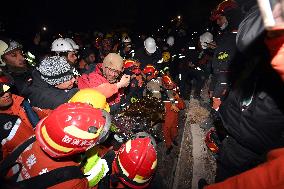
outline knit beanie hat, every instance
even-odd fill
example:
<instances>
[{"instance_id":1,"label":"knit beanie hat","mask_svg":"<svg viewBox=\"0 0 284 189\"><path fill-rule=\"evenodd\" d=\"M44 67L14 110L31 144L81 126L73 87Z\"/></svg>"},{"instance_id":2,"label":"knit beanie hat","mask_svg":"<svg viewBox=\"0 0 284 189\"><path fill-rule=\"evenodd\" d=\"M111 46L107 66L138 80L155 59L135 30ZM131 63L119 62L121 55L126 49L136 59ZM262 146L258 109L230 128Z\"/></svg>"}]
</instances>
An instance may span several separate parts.
<instances>
[{"instance_id":1,"label":"knit beanie hat","mask_svg":"<svg viewBox=\"0 0 284 189\"><path fill-rule=\"evenodd\" d=\"M41 76L42 79L49 84L53 86L63 83L70 80L74 77L73 69L71 66L64 57L57 56L53 56L51 57L47 57L42 60L38 68L36 69L40 72Z\"/></svg>"}]
</instances>

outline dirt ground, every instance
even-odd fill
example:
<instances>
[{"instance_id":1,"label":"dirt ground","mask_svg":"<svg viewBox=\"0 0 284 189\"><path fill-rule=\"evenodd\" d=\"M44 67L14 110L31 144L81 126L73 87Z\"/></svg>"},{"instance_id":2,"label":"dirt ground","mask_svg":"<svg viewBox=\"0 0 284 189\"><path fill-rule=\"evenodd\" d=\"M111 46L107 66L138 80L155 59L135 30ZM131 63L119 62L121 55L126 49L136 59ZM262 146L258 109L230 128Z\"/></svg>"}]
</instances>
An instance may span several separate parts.
<instances>
[{"instance_id":1,"label":"dirt ground","mask_svg":"<svg viewBox=\"0 0 284 189\"><path fill-rule=\"evenodd\" d=\"M205 178L210 183L214 181L216 165L215 164L215 160L211 152L207 151L207 148L204 142L204 138L205 134L204 130L200 128L200 124L207 120L210 111L203 107L204 103L200 104L198 100L192 98L189 103L187 100L187 108L180 112L178 141L179 145L175 147L169 155L165 154L166 149L163 142L158 143L157 149L158 155L158 165L156 174L152 181L151 188L172 189L196 189L198 180L201 178Z\"/></svg>"}]
</instances>

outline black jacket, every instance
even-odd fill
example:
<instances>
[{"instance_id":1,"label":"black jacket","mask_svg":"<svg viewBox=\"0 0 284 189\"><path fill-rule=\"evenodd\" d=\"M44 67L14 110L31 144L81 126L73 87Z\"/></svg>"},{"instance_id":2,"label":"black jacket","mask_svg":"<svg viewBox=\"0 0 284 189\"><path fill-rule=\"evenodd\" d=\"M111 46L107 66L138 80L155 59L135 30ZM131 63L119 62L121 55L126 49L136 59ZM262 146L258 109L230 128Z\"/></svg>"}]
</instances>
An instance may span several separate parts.
<instances>
[{"instance_id":1,"label":"black jacket","mask_svg":"<svg viewBox=\"0 0 284 189\"><path fill-rule=\"evenodd\" d=\"M33 78L32 82L31 83L23 92L23 93L30 101L32 106L33 106L45 109L54 109L60 105L67 102L78 90L77 88L72 89L70 90L66 90L58 89L53 86L50 85L41 79L40 74L37 70L34 70L32 74Z\"/></svg>"},{"instance_id":2,"label":"black jacket","mask_svg":"<svg viewBox=\"0 0 284 189\"><path fill-rule=\"evenodd\" d=\"M263 154L275 148L284 147L284 84L278 74L271 68L269 53L264 44L264 39L262 35L255 35L255 31L251 28L251 19L255 19L260 15L256 14L252 15L247 16L239 29L243 34L238 36L237 44L242 44L241 49L246 49L245 54L246 59L245 63L246 69L238 76L240 76L233 89L227 98L222 104L219 111L224 125L230 136L232 136L238 143L254 152L258 154ZM255 36L255 39L251 38L250 41L258 42L249 44L243 39L249 37ZM254 25L256 29L261 27ZM244 41L248 44L243 44Z\"/></svg>"},{"instance_id":3,"label":"black jacket","mask_svg":"<svg viewBox=\"0 0 284 189\"><path fill-rule=\"evenodd\" d=\"M143 68L147 66L145 65L152 64L156 69L158 66L157 62L162 59L161 51L158 49L157 48L156 52L151 55L149 55L147 54L145 49L143 48L145 47L138 49L136 53L135 54L134 59L138 60L141 64L141 66L140 64L141 69L145 69Z\"/></svg>"}]
</instances>

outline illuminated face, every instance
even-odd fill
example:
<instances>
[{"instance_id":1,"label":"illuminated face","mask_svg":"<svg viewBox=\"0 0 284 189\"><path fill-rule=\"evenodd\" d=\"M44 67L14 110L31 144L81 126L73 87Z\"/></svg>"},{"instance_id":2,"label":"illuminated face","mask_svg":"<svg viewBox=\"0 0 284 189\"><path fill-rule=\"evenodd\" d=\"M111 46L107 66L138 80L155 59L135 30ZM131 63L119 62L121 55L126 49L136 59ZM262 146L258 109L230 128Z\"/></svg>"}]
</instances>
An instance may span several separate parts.
<instances>
[{"instance_id":1,"label":"illuminated face","mask_svg":"<svg viewBox=\"0 0 284 189\"><path fill-rule=\"evenodd\" d=\"M221 15L216 21L217 25L222 29L220 30L223 30L227 27L228 23L228 21L226 17Z\"/></svg>"},{"instance_id":2,"label":"illuminated face","mask_svg":"<svg viewBox=\"0 0 284 189\"><path fill-rule=\"evenodd\" d=\"M76 80L74 77L70 80L55 86L56 88L65 90L68 89L68 90L73 88L74 84L74 83Z\"/></svg>"},{"instance_id":3,"label":"illuminated face","mask_svg":"<svg viewBox=\"0 0 284 189\"><path fill-rule=\"evenodd\" d=\"M88 57L88 61L91 63L95 62L96 58L95 54L90 54Z\"/></svg>"},{"instance_id":4,"label":"illuminated face","mask_svg":"<svg viewBox=\"0 0 284 189\"><path fill-rule=\"evenodd\" d=\"M24 68L28 65L26 65L26 60L25 60L21 49L17 49L15 50L14 50L4 55L3 54L3 58L6 64L11 66L14 67L20 68Z\"/></svg>"},{"instance_id":5,"label":"illuminated face","mask_svg":"<svg viewBox=\"0 0 284 189\"><path fill-rule=\"evenodd\" d=\"M78 58L76 52L75 52L71 51L73 52L68 52L67 57L68 62L72 63L70 64L75 64Z\"/></svg>"},{"instance_id":6,"label":"illuminated face","mask_svg":"<svg viewBox=\"0 0 284 189\"><path fill-rule=\"evenodd\" d=\"M107 67L103 67L103 73L106 78L109 82L109 83L113 83L117 82L117 80L119 76L122 72L122 70L116 70L112 68Z\"/></svg>"},{"instance_id":7,"label":"illuminated face","mask_svg":"<svg viewBox=\"0 0 284 189\"><path fill-rule=\"evenodd\" d=\"M10 106L13 102L12 96L11 92L6 92L1 94L3 95L0 97L0 108L6 107Z\"/></svg>"}]
</instances>

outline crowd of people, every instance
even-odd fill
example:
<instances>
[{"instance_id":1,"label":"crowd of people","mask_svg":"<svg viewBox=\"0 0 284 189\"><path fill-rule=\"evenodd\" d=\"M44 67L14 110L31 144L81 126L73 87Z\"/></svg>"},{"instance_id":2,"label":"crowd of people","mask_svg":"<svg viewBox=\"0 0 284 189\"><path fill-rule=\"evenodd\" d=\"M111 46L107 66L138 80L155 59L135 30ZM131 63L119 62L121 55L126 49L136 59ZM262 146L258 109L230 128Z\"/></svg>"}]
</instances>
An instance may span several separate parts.
<instances>
[{"instance_id":1,"label":"crowd of people","mask_svg":"<svg viewBox=\"0 0 284 189\"><path fill-rule=\"evenodd\" d=\"M156 37L143 35L139 36L139 41L132 41L133 36L127 33L108 32L95 32L92 37L84 38L77 34L58 37L52 40L48 48L39 35L35 36L28 52L24 53L27 48L8 36L0 38L0 119L1 125L0 188L28 188L33 185L39 188L144 188L151 187L151 180L154 176L157 165L156 143L164 141L167 155L171 154L173 147L179 145L177 141L179 112L187 107L185 102L194 98L209 107L213 121L212 128L207 128L206 142L209 147L213 146L217 164L215 184L209 185L204 178L199 180L199 189L224 188L284 188L283 156L284 138L284 104L283 100L284 92L283 40L284 35L282 27L266 28L259 6L255 5L245 12L235 0L224 0L212 11L210 19L218 28L211 31L202 31L193 48L189 48L185 40L187 35L181 19L177 19L176 28L167 30L167 33ZM134 103L144 98L153 98L161 103L164 109L160 124L163 141L149 135L135 136L126 140L117 139L115 133L116 128L112 121L112 116L120 114ZM204 89L208 91L208 96L200 95ZM277 1L271 8L279 9ZM210 83L207 89L205 83Z\"/></svg>"}]
</instances>

